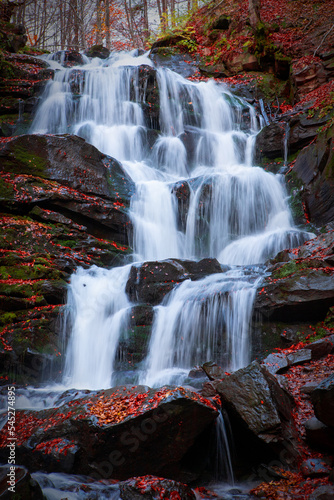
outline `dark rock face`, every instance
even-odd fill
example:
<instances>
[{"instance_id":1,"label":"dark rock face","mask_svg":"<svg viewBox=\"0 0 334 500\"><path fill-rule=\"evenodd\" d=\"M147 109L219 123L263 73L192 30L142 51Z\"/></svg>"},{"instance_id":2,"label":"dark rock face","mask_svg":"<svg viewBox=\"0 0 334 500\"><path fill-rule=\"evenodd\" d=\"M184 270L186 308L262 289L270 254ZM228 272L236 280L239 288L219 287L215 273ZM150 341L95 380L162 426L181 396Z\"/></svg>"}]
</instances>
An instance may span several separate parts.
<instances>
[{"instance_id":1,"label":"dark rock face","mask_svg":"<svg viewBox=\"0 0 334 500\"><path fill-rule=\"evenodd\" d=\"M124 337L120 339L116 361L115 370L131 370L144 360L147 353L154 313L152 305L137 305L132 308L128 328Z\"/></svg>"},{"instance_id":2,"label":"dark rock face","mask_svg":"<svg viewBox=\"0 0 334 500\"><path fill-rule=\"evenodd\" d=\"M36 481L32 479L27 469L21 466L15 466L5 465L0 467L0 497L4 500L8 500L12 498L16 498L19 500L42 500L45 498L39 485Z\"/></svg>"},{"instance_id":3,"label":"dark rock face","mask_svg":"<svg viewBox=\"0 0 334 500\"><path fill-rule=\"evenodd\" d=\"M78 52L74 50L61 50L63 51L59 51L54 54L54 60L55 60L61 64L62 66L70 68L76 65L80 65L84 64L84 60L81 54Z\"/></svg>"},{"instance_id":4,"label":"dark rock face","mask_svg":"<svg viewBox=\"0 0 334 500\"><path fill-rule=\"evenodd\" d=\"M241 427L247 428L250 433L264 443L272 447L277 453L285 447L293 457L294 435L292 420L292 400L289 394L280 387L276 379L263 367L254 361L247 367L239 370L224 378L217 386L217 390L221 397L223 404L229 414L231 421L240 422Z\"/></svg>"},{"instance_id":5,"label":"dark rock face","mask_svg":"<svg viewBox=\"0 0 334 500\"><path fill-rule=\"evenodd\" d=\"M102 266L120 264L129 251L126 245L129 222L127 211L133 186L117 161L107 157L78 137L70 136L26 136L18 137L4 144L0 152L2 170L0 174L0 209L2 213L0 224L0 262L2 279L7 281L0 283L0 325L2 340L0 351L1 373L11 374L12 380L37 383L43 372L48 377L58 377L61 368L60 335L62 327L58 317L66 297L67 280L77 266L89 267L93 264Z\"/></svg>"},{"instance_id":6,"label":"dark rock face","mask_svg":"<svg viewBox=\"0 0 334 500\"><path fill-rule=\"evenodd\" d=\"M323 63L319 60L320 61L312 61L311 63L305 64L300 68L296 68L295 65L292 65L292 71L291 76L293 84L295 88L295 94L298 101L303 95L304 95L314 90L326 82L327 76L325 68Z\"/></svg>"},{"instance_id":7,"label":"dark rock face","mask_svg":"<svg viewBox=\"0 0 334 500\"><path fill-rule=\"evenodd\" d=\"M124 172L118 162L102 154L95 148L76 136L47 136L28 135L18 137L6 143L0 152L0 156L6 178L4 182L8 185L8 190L15 182L16 188L14 199L17 205L28 206L32 207L36 204L42 204L44 208L57 208L66 215L70 215L76 222L87 225L92 233L98 237L113 236L123 243L127 242L127 228L129 221L126 212L133 189L133 185ZM6 209L13 204L12 193L8 193L2 202L2 206Z\"/></svg>"},{"instance_id":8,"label":"dark rock face","mask_svg":"<svg viewBox=\"0 0 334 500\"><path fill-rule=\"evenodd\" d=\"M256 155L258 162L262 156L272 159L280 157L284 158L284 142L286 134L288 134L287 141L287 146L290 153L295 153L307 145L317 136L319 128L325 124L327 120L326 116L322 118L316 116L310 119L307 114L302 113L291 117L286 116L284 121L275 121L264 127L257 136L256 141Z\"/></svg>"},{"instance_id":9,"label":"dark rock face","mask_svg":"<svg viewBox=\"0 0 334 500\"><path fill-rule=\"evenodd\" d=\"M85 398L70 401L59 408L54 408L43 411L18 411L16 423L19 437L16 446L17 459L20 463L29 465L30 470L61 471L84 474L88 474L97 479L110 478L126 479L132 476L151 474L168 477L176 478L179 473L179 463L201 434L212 425L217 415L217 411L210 401L189 390L178 388L163 387L157 390L139 386L128 389L124 387L110 389ZM0 455L7 458L7 444L6 427L1 434ZM202 454L201 458L203 466L204 459Z\"/></svg>"},{"instance_id":10,"label":"dark rock face","mask_svg":"<svg viewBox=\"0 0 334 500\"><path fill-rule=\"evenodd\" d=\"M310 240L294 250L285 250L281 252L272 260L273 264L269 270L271 274L263 283L257 294L255 305L255 310L261 313L264 319L269 320L288 322L322 320L324 319L329 308L334 305L334 260L333 246L334 232L330 231L326 234Z\"/></svg>"},{"instance_id":11,"label":"dark rock face","mask_svg":"<svg viewBox=\"0 0 334 500\"><path fill-rule=\"evenodd\" d=\"M334 220L334 140L333 136L334 126L319 134L316 141L303 150L298 156L292 171L303 184L305 186L303 198L310 220L320 225L324 225Z\"/></svg>"},{"instance_id":12,"label":"dark rock face","mask_svg":"<svg viewBox=\"0 0 334 500\"><path fill-rule=\"evenodd\" d=\"M328 269L302 269L285 278L269 281L267 282L263 292L259 290L255 304L255 309L260 312L263 316L271 320L283 320L283 321L303 319L309 318L311 320L324 318L329 307L334 304L334 269Z\"/></svg>"},{"instance_id":13,"label":"dark rock face","mask_svg":"<svg viewBox=\"0 0 334 500\"><path fill-rule=\"evenodd\" d=\"M148 262L133 265L131 269L126 287L126 291L131 301L142 303L148 303L152 305L157 305L163 300L164 296L168 293L179 283L187 279L198 280L209 274L211 274L223 272L219 262L215 259L203 259L199 262L174 259L169 259L164 261Z\"/></svg>"},{"instance_id":14,"label":"dark rock face","mask_svg":"<svg viewBox=\"0 0 334 500\"><path fill-rule=\"evenodd\" d=\"M334 427L334 375L331 376L322 381L311 394L311 399L313 404L316 417L327 426Z\"/></svg>"},{"instance_id":15,"label":"dark rock face","mask_svg":"<svg viewBox=\"0 0 334 500\"><path fill-rule=\"evenodd\" d=\"M27 132L31 122L32 112L36 105L38 97L44 88L48 80L52 78L53 74L53 70L49 70L46 62L31 56L13 53L15 54L6 54L6 65L2 67L0 78L0 137L6 137L22 134Z\"/></svg>"}]
</instances>

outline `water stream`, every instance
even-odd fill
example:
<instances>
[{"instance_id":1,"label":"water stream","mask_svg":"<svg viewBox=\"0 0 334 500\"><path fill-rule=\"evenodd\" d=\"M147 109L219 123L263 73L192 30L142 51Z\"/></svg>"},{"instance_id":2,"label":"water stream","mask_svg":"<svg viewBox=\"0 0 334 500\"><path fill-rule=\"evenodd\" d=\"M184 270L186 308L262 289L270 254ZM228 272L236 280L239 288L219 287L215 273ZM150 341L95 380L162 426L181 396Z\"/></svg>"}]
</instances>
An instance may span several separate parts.
<instances>
[{"instance_id":1,"label":"water stream","mask_svg":"<svg viewBox=\"0 0 334 500\"><path fill-rule=\"evenodd\" d=\"M263 271L260 265L283 248L296 246L306 237L293 227L285 190L278 177L252 164L254 140L260 126L260 120L250 105L231 94L225 86L214 81L194 83L167 69L156 69L160 100L160 132L151 149L147 144L149 128L142 109L146 98L139 85L139 69L141 65L153 66L148 56L114 55L104 63L96 59L80 68L65 69L54 63L57 68L54 80L48 84L32 127L34 133L71 133L80 135L103 152L119 160L137 187L129 208L133 226L132 242L134 261L140 262L173 258L198 260L204 257L217 258L221 264L230 265L230 271L195 281L188 280L175 289L156 309L147 359L137 371L136 380L155 386L167 383L182 383L191 367L213 359L232 371L249 362L249 328L255 291ZM108 387L113 384L113 364L119 339L126 326L131 304L124 293L130 267L109 270L95 269L87 270L79 269L71 281L68 306L72 328L67 350L64 380L65 386L93 389ZM189 206L184 227L180 229L177 199L173 187L180 181L188 183L190 190ZM184 138L185 134L194 141L192 151L187 150ZM94 331L94 345L90 339Z\"/></svg>"},{"instance_id":2,"label":"water stream","mask_svg":"<svg viewBox=\"0 0 334 500\"><path fill-rule=\"evenodd\" d=\"M160 98L159 131L152 147L147 146L151 127L143 111L147 96L139 84L140 65L154 67L147 55L117 54L104 61L94 59L81 67L65 69L57 62L49 61L55 69L55 79L48 83L32 126L32 133L77 134L104 153L117 159L135 184L135 193L131 200L130 215L133 224L132 245L134 262L168 259L188 259L198 261L204 257L217 258L226 272L211 275L197 281L187 280L175 288L155 309L151 336L146 358L132 375L132 382L155 386L184 383L191 368L211 360L230 371L246 365L250 360L250 327L254 297L265 270L264 263L282 249L300 244L308 237L293 226L284 186L279 177L252 164L255 137L260 128L261 120L249 104L231 94L224 84L213 81L194 83L167 69L156 69L156 75ZM125 291L131 265L111 269L93 268L86 270L79 268L71 279L68 296L66 325L70 329L62 387L95 390L112 386L115 380L115 358L120 338L127 330L132 305ZM190 193L184 224L180 226L178 202L174 187L181 182L187 183ZM191 149L185 140L186 136L191 139ZM225 433L224 425L220 423L220 433ZM121 374L117 374L117 382L122 382ZM229 462L228 475L232 474Z\"/></svg>"}]
</instances>

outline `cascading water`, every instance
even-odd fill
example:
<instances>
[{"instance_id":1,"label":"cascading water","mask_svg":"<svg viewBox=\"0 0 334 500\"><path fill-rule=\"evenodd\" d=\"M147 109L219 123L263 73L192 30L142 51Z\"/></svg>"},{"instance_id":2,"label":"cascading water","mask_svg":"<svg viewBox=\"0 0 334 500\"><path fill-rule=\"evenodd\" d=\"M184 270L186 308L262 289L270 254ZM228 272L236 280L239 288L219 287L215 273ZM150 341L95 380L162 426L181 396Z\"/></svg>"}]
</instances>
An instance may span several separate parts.
<instances>
[{"instance_id":1,"label":"cascading water","mask_svg":"<svg viewBox=\"0 0 334 500\"><path fill-rule=\"evenodd\" d=\"M276 176L252 165L254 139L260 125L252 107L240 99L232 96L226 87L213 81L197 83L190 82L170 70L158 69L156 73L160 99L160 132L152 147L148 146L148 125L144 115L145 91L139 91L139 65L153 66L146 56L134 57L129 55L112 57L103 64L96 61L76 69L57 69L54 81L49 83L33 124L33 133L73 133L79 135L105 153L118 159L137 187L129 209L133 225L132 243L135 261L155 260L171 258L199 260L204 257L217 258L220 263L232 266L228 271L210 276L198 281L187 280L173 290L155 310L155 316L147 358L137 379L148 384L182 383L191 367L212 359L233 370L245 365L249 360L249 345L248 334L255 291L262 272L256 266L284 248L299 245L306 236L293 228L284 188ZM71 281L68 306L72 331L67 351L64 383L70 386L98 389L112 385L113 362L120 336L126 329L128 316L131 306L125 292L130 266L107 271L96 268L77 271ZM177 199L174 187L179 182L187 183L190 193L189 205L184 226L180 228Z\"/></svg>"}]
</instances>

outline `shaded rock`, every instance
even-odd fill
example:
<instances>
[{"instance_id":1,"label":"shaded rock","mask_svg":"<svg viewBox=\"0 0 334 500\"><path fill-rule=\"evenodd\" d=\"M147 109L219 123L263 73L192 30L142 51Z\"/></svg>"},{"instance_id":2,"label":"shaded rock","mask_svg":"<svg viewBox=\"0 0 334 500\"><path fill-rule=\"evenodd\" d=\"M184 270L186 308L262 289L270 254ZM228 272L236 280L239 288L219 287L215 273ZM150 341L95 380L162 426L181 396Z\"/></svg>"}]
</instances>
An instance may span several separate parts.
<instances>
[{"instance_id":1,"label":"shaded rock","mask_svg":"<svg viewBox=\"0 0 334 500\"><path fill-rule=\"evenodd\" d=\"M319 340L311 343L312 344L308 344L307 349L311 350L312 354L312 359L319 359L325 356L333 351L334 345L334 335Z\"/></svg>"},{"instance_id":2,"label":"shaded rock","mask_svg":"<svg viewBox=\"0 0 334 500\"><path fill-rule=\"evenodd\" d=\"M334 427L334 374L333 374L322 381L312 393L311 396L312 403L314 407L314 411L317 418L327 426Z\"/></svg>"},{"instance_id":3,"label":"shaded rock","mask_svg":"<svg viewBox=\"0 0 334 500\"><path fill-rule=\"evenodd\" d=\"M75 222L86 226L90 233L101 238L112 237L123 243L127 243L127 232L130 222L126 212L134 186L117 161L100 153L95 147L88 144L81 138L74 136L25 135L16 138L5 144L0 151L0 156L3 168L3 173L11 176L10 183L7 178L3 181L11 186L15 182L17 191L9 192L0 202L5 209L11 208L15 204L22 207L29 205L42 204L43 208L56 209Z\"/></svg>"},{"instance_id":4,"label":"shaded rock","mask_svg":"<svg viewBox=\"0 0 334 500\"><path fill-rule=\"evenodd\" d=\"M261 156L273 159L279 157L283 157L284 154L283 149L283 140L286 126L284 122L274 122L269 125L265 126L259 133L256 137L256 143L257 159L260 160Z\"/></svg>"},{"instance_id":5,"label":"shaded rock","mask_svg":"<svg viewBox=\"0 0 334 500\"><path fill-rule=\"evenodd\" d=\"M213 397L217 395L217 387L219 383L219 380L216 380L212 381L208 381L204 383L200 392L203 397Z\"/></svg>"},{"instance_id":6,"label":"shaded rock","mask_svg":"<svg viewBox=\"0 0 334 500\"><path fill-rule=\"evenodd\" d=\"M154 311L152 305L139 305L132 307L129 317L129 321L128 328L119 340L118 349L116 355L115 366L115 370L132 370L136 365L144 360L148 350L148 346L150 338L152 323L153 323Z\"/></svg>"},{"instance_id":7,"label":"shaded rock","mask_svg":"<svg viewBox=\"0 0 334 500\"><path fill-rule=\"evenodd\" d=\"M20 463L29 465L29 470L64 471L91 475L94 479L111 478L126 479L130 476L139 476L149 474L177 478L180 468L180 462L196 442L196 440L206 429L210 429L217 416L217 411L210 401L189 390L183 388L165 387L156 390L140 386L131 388L121 387L100 391L89 396L64 403L60 408L53 408L41 411L16 411L16 426L18 437L16 444L16 458ZM7 460L7 431L5 427L0 434L0 457ZM203 448L197 458L197 463L204 463ZM70 460L65 464L65 460L70 450ZM59 462L59 453L64 457Z\"/></svg>"},{"instance_id":8,"label":"shaded rock","mask_svg":"<svg viewBox=\"0 0 334 500\"><path fill-rule=\"evenodd\" d=\"M323 260L325 264L334 265L334 230L329 230L325 234L321 234L308 240L297 248L291 249L286 249L278 253L276 257L270 261L273 264L280 263L298 259L307 259L309 258Z\"/></svg>"},{"instance_id":9,"label":"shaded rock","mask_svg":"<svg viewBox=\"0 0 334 500\"><path fill-rule=\"evenodd\" d=\"M310 119L307 114L299 114L290 118L286 117L284 121L275 121L264 127L259 133L256 138L256 157L259 162L262 157L273 159L280 157L284 158L284 142L287 131L287 127L289 128L288 135L288 149L290 153L294 153L306 146L318 135L319 128L326 123L327 117L320 117L317 115ZM306 153L301 152L301 164Z\"/></svg>"},{"instance_id":10,"label":"shaded rock","mask_svg":"<svg viewBox=\"0 0 334 500\"><path fill-rule=\"evenodd\" d=\"M3 500L10 500L14 498L18 500L43 500L44 498L42 491L39 485L35 480L31 478L30 474L26 468L22 466L16 466L4 465L0 467L0 498ZM10 491L9 488L13 488Z\"/></svg>"},{"instance_id":11,"label":"shaded rock","mask_svg":"<svg viewBox=\"0 0 334 500\"><path fill-rule=\"evenodd\" d=\"M283 445L289 450L289 454L294 455L293 444L294 436L292 424L292 400L289 394L281 388L275 378L263 367L254 361L248 366L233 373L218 384L217 390L221 397L224 405L228 412L231 420L236 419L261 441L272 446L277 453Z\"/></svg>"},{"instance_id":12,"label":"shaded rock","mask_svg":"<svg viewBox=\"0 0 334 500\"><path fill-rule=\"evenodd\" d=\"M190 199L190 188L188 182L184 181L180 181L172 186L172 191L175 195L177 199L178 207L178 224L179 230L185 232L186 228Z\"/></svg>"},{"instance_id":13,"label":"shaded rock","mask_svg":"<svg viewBox=\"0 0 334 500\"><path fill-rule=\"evenodd\" d=\"M288 361L286 356L282 353L273 353L269 355L262 361L262 363L269 372L274 375L275 374L283 371L287 369L288 367Z\"/></svg>"},{"instance_id":14,"label":"shaded rock","mask_svg":"<svg viewBox=\"0 0 334 500\"><path fill-rule=\"evenodd\" d=\"M164 479L151 476L134 477L119 484L121 499L124 500L128 500L157 499L166 498L175 499L180 498L183 500L195 500L195 494L187 485L168 479Z\"/></svg>"},{"instance_id":15,"label":"shaded rock","mask_svg":"<svg viewBox=\"0 0 334 500\"><path fill-rule=\"evenodd\" d=\"M193 76L198 70L198 64L197 57L192 55L188 53L182 53L174 47L175 48L170 49L166 47L156 47L150 51L150 59L154 62L155 66L168 68L186 78Z\"/></svg>"},{"instance_id":16,"label":"shaded rock","mask_svg":"<svg viewBox=\"0 0 334 500\"><path fill-rule=\"evenodd\" d=\"M328 485L324 485L317 488L310 494L309 499L310 500L332 500L334 497L334 486Z\"/></svg>"},{"instance_id":17,"label":"shaded rock","mask_svg":"<svg viewBox=\"0 0 334 500\"><path fill-rule=\"evenodd\" d=\"M53 54L53 59L63 66L68 68L72 67L76 65L82 65L84 64L84 60L81 54L78 52L74 50L62 50Z\"/></svg>"},{"instance_id":18,"label":"shaded rock","mask_svg":"<svg viewBox=\"0 0 334 500\"><path fill-rule=\"evenodd\" d=\"M333 126L318 135L316 141L300 152L293 167L292 172L304 184L304 189L302 196L304 202L311 221L322 226L332 221L334 217L334 154L333 149L334 145L333 132Z\"/></svg>"},{"instance_id":19,"label":"shaded rock","mask_svg":"<svg viewBox=\"0 0 334 500\"><path fill-rule=\"evenodd\" d=\"M334 268L328 267L323 262L305 261L297 262L293 261L283 265L273 271L271 276L265 280L263 288L258 291L254 306L255 310L261 313L264 317L273 321L277 320L288 322L315 320L323 320L328 310L334 303Z\"/></svg>"},{"instance_id":20,"label":"shaded rock","mask_svg":"<svg viewBox=\"0 0 334 500\"><path fill-rule=\"evenodd\" d=\"M214 21L211 25L211 29L216 30L226 30L229 28L231 21L230 17L225 15L222 15L217 18Z\"/></svg>"},{"instance_id":21,"label":"shaded rock","mask_svg":"<svg viewBox=\"0 0 334 500\"><path fill-rule=\"evenodd\" d=\"M222 268L216 259L203 259L199 262L193 261L174 259L169 259L163 261L147 262L140 264L134 264L131 268L128 280L126 287L126 291L131 301L147 303L155 305L161 302L166 294L170 292L177 284L187 279L197 280L207 275L222 272Z\"/></svg>"},{"instance_id":22,"label":"shaded rock","mask_svg":"<svg viewBox=\"0 0 334 500\"><path fill-rule=\"evenodd\" d=\"M329 464L323 460L322 459L312 458L313 459L308 459L302 462L301 467L301 473L306 477L319 477L328 476L331 470L331 468Z\"/></svg>"},{"instance_id":23,"label":"shaded rock","mask_svg":"<svg viewBox=\"0 0 334 500\"><path fill-rule=\"evenodd\" d=\"M84 54L88 57L94 58L97 57L101 59L106 59L108 58L110 54L110 50L105 47L102 45L93 45L84 52Z\"/></svg>"},{"instance_id":24,"label":"shaded rock","mask_svg":"<svg viewBox=\"0 0 334 500\"><path fill-rule=\"evenodd\" d=\"M293 82L296 89L296 96L298 100L304 95L314 90L326 82L327 79L325 70L322 62L320 61L313 61L300 67L300 64L292 64L292 68L291 77Z\"/></svg>"},{"instance_id":25,"label":"shaded rock","mask_svg":"<svg viewBox=\"0 0 334 500\"><path fill-rule=\"evenodd\" d=\"M214 380L218 379L222 379L225 374L224 370L219 366L215 363L211 362L207 362L202 365L203 370L211 381Z\"/></svg>"},{"instance_id":26,"label":"shaded rock","mask_svg":"<svg viewBox=\"0 0 334 500\"><path fill-rule=\"evenodd\" d=\"M318 386L319 382L315 381L316 382L309 382L304 385L300 388L300 392L304 394L309 395L313 392L316 387Z\"/></svg>"},{"instance_id":27,"label":"shaded rock","mask_svg":"<svg viewBox=\"0 0 334 500\"><path fill-rule=\"evenodd\" d=\"M305 362L311 361L312 357L312 353L310 349L306 348L307 349L300 349L294 352L287 355L287 361L289 366L293 366L301 364Z\"/></svg>"},{"instance_id":28,"label":"shaded rock","mask_svg":"<svg viewBox=\"0 0 334 500\"><path fill-rule=\"evenodd\" d=\"M204 372L203 368L198 366L190 370L190 371L188 375L189 378L196 378L194 379L202 378L205 376L205 372Z\"/></svg>"}]
</instances>

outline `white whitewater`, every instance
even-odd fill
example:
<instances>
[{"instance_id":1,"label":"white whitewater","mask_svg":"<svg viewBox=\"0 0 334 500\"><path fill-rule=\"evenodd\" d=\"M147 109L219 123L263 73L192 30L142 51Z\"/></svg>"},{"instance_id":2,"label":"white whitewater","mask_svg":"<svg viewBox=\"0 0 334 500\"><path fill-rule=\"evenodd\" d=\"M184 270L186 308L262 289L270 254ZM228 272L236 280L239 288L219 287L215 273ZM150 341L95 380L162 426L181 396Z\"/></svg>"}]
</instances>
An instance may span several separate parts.
<instances>
[{"instance_id":1,"label":"white whitewater","mask_svg":"<svg viewBox=\"0 0 334 500\"><path fill-rule=\"evenodd\" d=\"M255 292L261 273L259 269L242 267L259 265L282 249L299 244L307 238L293 227L284 187L278 177L253 165L253 148L260 121L250 105L231 95L226 87L213 81L197 83L190 82L169 70L157 69L160 100L160 133L151 150L147 143L148 130L142 108L146 93L139 91L138 66L153 65L146 55L138 57L129 54L115 56L103 62L94 60L84 66L71 69L57 68L54 81L49 83L33 124L33 133L74 133L84 138L103 152L116 158L136 184L136 192L132 199L130 211L134 229L132 243L135 262L173 258L198 260L204 257L217 258L220 263L233 266L228 272L207 277L200 281L186 281L176 288L156 309L148 355L139 377L142 382L157 385L168 383L181 383L194 365L213 360L233 371L249 362L249 329ZM98 388L112 385L113 364L120 335L124 332L130 306L124 290L130 268L104 270L95 268L87 271L81 269L72 277L68 305L72 330L66 357L65 381L68 386ZM180 229L177 198L172 186L181 181L189 184L190 198L185 227ZM186 137L190 138L192 146L186 147Z\"/></svg>"}]
</instances>

